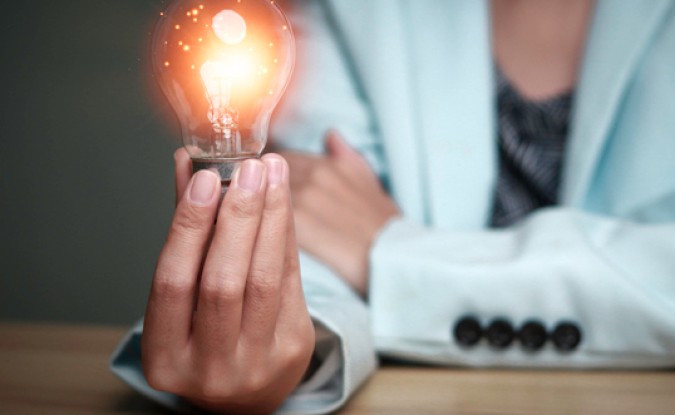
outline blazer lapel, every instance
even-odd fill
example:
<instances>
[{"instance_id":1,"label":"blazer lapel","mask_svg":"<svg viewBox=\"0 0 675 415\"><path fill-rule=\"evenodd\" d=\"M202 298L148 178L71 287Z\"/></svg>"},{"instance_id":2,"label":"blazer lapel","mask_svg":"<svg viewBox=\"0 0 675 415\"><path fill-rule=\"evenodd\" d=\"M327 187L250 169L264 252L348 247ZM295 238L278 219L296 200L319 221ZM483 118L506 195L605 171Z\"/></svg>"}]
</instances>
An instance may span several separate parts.
<instances>
[{"instance_id":1,"label":"blazer lapel","mask_svg":"<svg viewBox=\"0 0 675 415\"><path fill-rule=\"evenodd\" d=\"M388 177L391 191L408 218L421 222L425 221L426 211L425 178L422 174L424 164L416 135L415 109L412 97L413 93L410 80L414 65L412 60L403 6L409 0L328 0L335 25L351 61L356 78L366 99L371 104L383 145L385 161L388 165Z\"/></svg>"},{"instance_id":2,"label":"blazer lapel","mask_svg":"<svg viewBox=\"0 0 675 415\"><path fill-rule=\"evenodd\" d=\"M491 210L496 172L495 114L492 61L490 47L489 15L486 1L465 0L452 2L430 1L409 2L410 33L415 72L414 85L416 93L413 97L416 111L418 150L426 165L422 167L427 183L428 221L438 227L449 229L477 229L485 226Z\"/></svg>"},{"instance_id":3,"label":"blazer lapel","mask_svg":"<svg viewBox=\"0 0 675 415\"><path fill-rule=\"evenodd\" d=\"M643 50L651 39L672 3L670 0L637 1L623 1L619 4L611 0L599 0L597 5L582 67L574 111L563 179L561 199L563 204L575 206L582 205L587 196L596 166L600 159L615 121L615 117L626 89L639 62Z\"/></svg>"}]
</instances>

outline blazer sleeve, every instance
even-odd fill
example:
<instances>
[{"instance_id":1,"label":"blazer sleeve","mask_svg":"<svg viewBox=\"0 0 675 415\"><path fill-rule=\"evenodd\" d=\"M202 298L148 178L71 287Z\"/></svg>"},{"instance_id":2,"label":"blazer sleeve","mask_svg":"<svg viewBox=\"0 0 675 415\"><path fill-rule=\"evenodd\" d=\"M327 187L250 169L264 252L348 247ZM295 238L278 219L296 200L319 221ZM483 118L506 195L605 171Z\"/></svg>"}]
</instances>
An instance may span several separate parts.
<instances>
[{"instance_id":1,"label":"blazer sleeve","mask_svg":"<svg viewBox=\"0 0 675 415\"><path fill-rule=\"evenodd\" d=\"M325 267L304 253L300 258L303 277L303 287L309 311L315 325L317 340L314 353L315 368L308 377L284 403L277 414L305 414L309 415L330 413L343 405L360 385L372 374L377 364L374 348L370 334L369 315L365 305L341 280ZM140 344L144 324L140 320L123 339L110 360L110 368L119 378L136 390L157 403L182 413L202 413L179 396L155 390L148 385L142 370Z\"/></svg>"},{"instance_id":2,"label":"blazer sleeve","mask_svg":"<svg viewBox=\"0 0 675 415\"><path fill-rule=\"evenodd\" d=\"M597 368L666 367L675 365L675 222L648 223L616 219L560 207L545 209L533 214L519 225L509 229L462 232L435 230L401 219L394 220L382 231L371 252L370 307L376 347L387 355L439 363L473 366L559 367ZM518 339L518 330L527 321L538 321L547 331L547 340L540 350L524 350ZM456 340L457 323L467 315L479 323L478 342L470 347ZM513 328L515 336L509 347L492 348L486 338L500 335L499 330L489 332L490 322L501 319ZM565 331L555 333L554 328L561 322L575 327L578 344L565 337ZM575 348L555 347L556 341L567 342Z\"/></svg>"}]
</instances>

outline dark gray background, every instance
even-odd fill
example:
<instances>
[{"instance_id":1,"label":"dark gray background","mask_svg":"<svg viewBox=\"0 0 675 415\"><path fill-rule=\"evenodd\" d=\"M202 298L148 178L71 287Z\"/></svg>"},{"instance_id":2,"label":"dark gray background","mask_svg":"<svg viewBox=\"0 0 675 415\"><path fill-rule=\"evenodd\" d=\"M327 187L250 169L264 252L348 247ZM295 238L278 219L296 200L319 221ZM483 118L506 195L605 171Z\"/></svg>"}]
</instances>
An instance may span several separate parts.
<instances>
[{"instance_id":1,"label":"dark gray background","mask_svg":"<svg viewBox=\"0 0 675 415\"><path fill-rule=\"evenodd\" d=\"M156 257L165 237L173 209L173 150L179 145L178 126L151 74L149 45L152 28L164 2L139 0L23 0L3 3L0 13L0 89L1 93L0 210L0 319L128 324L142 315Z\"/></svg>"}]
</instances>

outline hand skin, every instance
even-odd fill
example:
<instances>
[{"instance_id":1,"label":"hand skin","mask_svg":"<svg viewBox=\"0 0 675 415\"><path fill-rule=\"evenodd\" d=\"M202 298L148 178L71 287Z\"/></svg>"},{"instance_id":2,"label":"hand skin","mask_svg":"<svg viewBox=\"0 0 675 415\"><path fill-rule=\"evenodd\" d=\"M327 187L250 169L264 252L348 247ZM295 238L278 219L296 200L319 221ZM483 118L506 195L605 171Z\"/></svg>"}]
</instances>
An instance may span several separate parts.
<instances>
[{"instance_id":1,"label":"hand skin","mask_svg":"<svg viewBox=\"0 0 675 415\"><path fill-rule=\"evenodd\" d=\"M290 177L297 236L299 246L332 268L362 296L367 296L369 265L369 254L373 241L383 226L392 218L400 215L400 211L394 202L386 193L365 159L342 139L336 131L330 131L326 137L327 156L318 156L292 152L283 153L290 166Z\"/></svg>"},{"instance_id":2,"label":"hand skin","mask_svg":"<svg viewBox=\"0 0 675 415\"><path fill-rule=\"evenodd\" d=\"M159 257L146 310L142 340L142 363L150 387L179 395L208 411L231 414L265 414L273 412L295 388L302 379L314 348L315 334L302 291L290 196L288 166L283 158L275 154L267 154L260 160L246 160L235 175L220 208L220 179L214 171L199 171L191 178L190 158L183 148L176 152L177 207L167 240Z\"/></svg>"}]
</instances>

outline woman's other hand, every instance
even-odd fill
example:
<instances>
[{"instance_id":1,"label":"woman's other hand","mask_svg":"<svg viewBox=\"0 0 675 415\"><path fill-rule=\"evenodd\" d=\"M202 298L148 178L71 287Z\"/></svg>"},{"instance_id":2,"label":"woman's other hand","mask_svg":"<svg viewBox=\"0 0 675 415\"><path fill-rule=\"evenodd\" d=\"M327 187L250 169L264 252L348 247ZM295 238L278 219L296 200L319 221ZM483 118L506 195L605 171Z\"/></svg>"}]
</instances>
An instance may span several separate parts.
<instances>
[{"instance_id":1,"label":"woman's other hand","mask_svg":"<svg viewBox=\"0 0 675 415\"><path fill-rule=\"evenodd\" d=\"M362 295L367 295L368 282L369 252L374 239L380 230L391 218L401 214L394 202L386 193L365 159L348 145L336 132L332 131L326 137L327 156L317 156L292 152L283 153L290 166L290 178L298 242L299 246L332 268L358 292Z\"/></svg>"}]
</instances>

